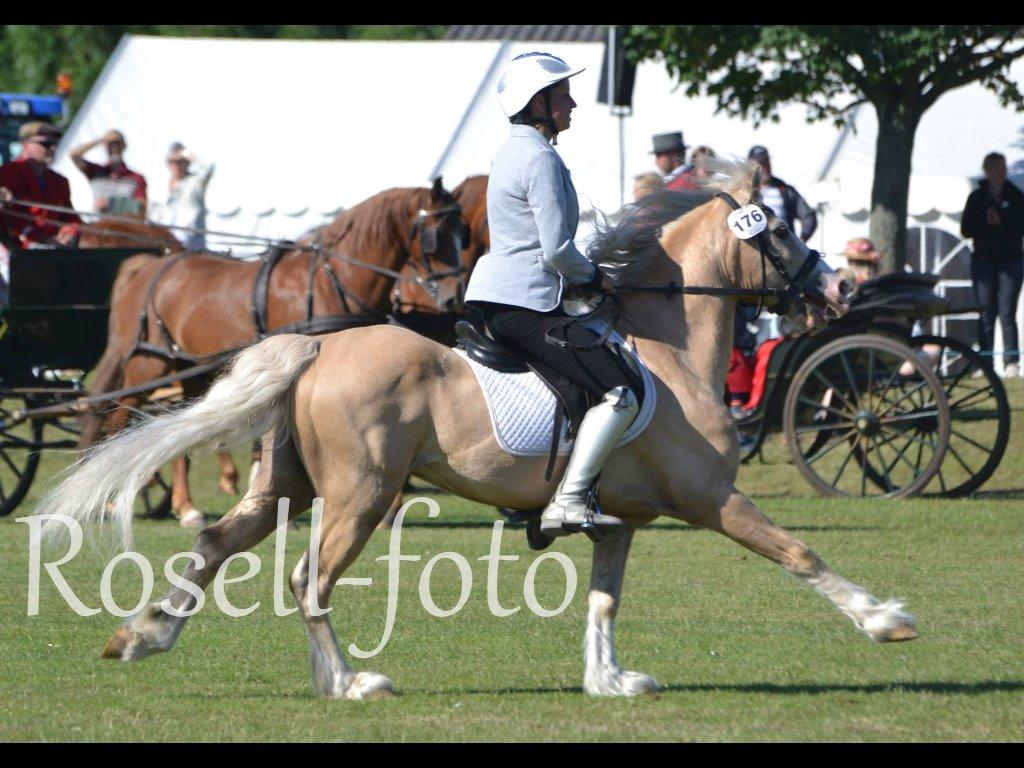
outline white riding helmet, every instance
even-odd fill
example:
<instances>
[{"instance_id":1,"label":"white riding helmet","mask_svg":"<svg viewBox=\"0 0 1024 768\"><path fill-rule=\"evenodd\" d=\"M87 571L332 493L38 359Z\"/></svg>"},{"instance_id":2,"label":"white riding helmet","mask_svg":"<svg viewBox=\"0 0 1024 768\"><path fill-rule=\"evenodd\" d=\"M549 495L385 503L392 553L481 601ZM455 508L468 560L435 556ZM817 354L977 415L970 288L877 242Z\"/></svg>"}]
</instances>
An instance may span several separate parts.
<instances>
[{"instance_id":1,"label":"white riding helmet","mask_svg":"<svg viewBox=\"0 0 1024 768\"><path fill-rule=\"evenodd\" d=\"M584 71L584 67L572 68L562 59L546 52L532 52L522 54L511 60L499 79L497 85L498 100L506 117L511 117L520 112L539 91L562 80L576 75Z\"/></svg>"}]
</instances>

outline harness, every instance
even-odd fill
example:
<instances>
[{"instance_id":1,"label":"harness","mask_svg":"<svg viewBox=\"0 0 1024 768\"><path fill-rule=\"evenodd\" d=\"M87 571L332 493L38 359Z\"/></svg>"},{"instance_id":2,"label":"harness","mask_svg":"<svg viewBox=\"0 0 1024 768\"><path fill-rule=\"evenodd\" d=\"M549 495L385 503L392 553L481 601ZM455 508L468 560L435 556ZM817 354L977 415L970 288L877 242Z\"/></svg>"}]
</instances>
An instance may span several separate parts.
<instances>
[{"instance_id":1,"label":"harness","mask_svg":"<svg viewBox=\"0 0 1024 768\"><path fill-rule=\"evenodd\" d=\"M294 333L314 335L341 330L352 327L387 323L389 315L372 307L344 287L331 265L331 259L336 258L397 281L403 277L399 271L335 253L323 247L319 231L311 244L300 246L291 242L276 243L263 257L253 285L250 313L254 328L253 344L275 334ZM167 258L150 281L140 317L138 334L131 355L140 352L193 364L229 355L241 349L246 345L212 355L196 356L185 353L173 337L155 306L155 295L160 281L180 260L201 254L194 252L183 252ZM309 253L304 319L270 331L267 316L270 279L275 268L290 251L305 251ZM411 241L418 233L421 238L424 274L418 273L412 263L416 282L426 287L435 298L438 294L437 281L445 277L460 276L460 289L464 291L465 269L461 260L461 233L457 225L453 233L457 264L454 269L434 270L426 257L437 250L439 224L427 228L423 222L435 216L461 214L461 206L457 203L435 211L419 210L409 234ZM344 314L314 315L315 276L318 268L325 272ZM164 346L148 342L150 313L153 317ZM238 261L225 254L208 253L203 255L225 259L233 263Z\"/></svg>"}]
</instances>

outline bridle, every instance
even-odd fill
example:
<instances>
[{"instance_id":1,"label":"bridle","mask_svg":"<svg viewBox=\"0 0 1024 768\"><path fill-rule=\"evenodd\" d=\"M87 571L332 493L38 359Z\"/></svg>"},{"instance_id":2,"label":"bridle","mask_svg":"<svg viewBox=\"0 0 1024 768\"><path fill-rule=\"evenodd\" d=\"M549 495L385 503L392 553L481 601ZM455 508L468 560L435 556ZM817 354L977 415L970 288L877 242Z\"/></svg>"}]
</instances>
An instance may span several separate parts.
<instances>
[{"instance_id":1,"label":"bridle","mask_svg":"<svg viewBox=\"0 0 1024 768\"><path fill-rule=\"evenodd\" d=\"M756 297L758 301L756 319L761 315L766 297L777 300L768 310L778 314L785 314L792 302L806 302L827 310L829 306L827 299L812 282L814 271L822 255L812 248L794 276L790 274L782 257L776 252L766 228L751 238L757 246L761 259L761 287L757 289L675 285L674 281L664 286L631 286L617 287L616 292L662 293L668 298L674 295L699 295L733 297L750 299ZM561 348L585 351L603 346L609 337L619 313L615 300L601 303L594 311L582 316L569 318L566 322L550 328L545 334L545 341ZM591 343L575 344L567 340L566 331L568 325L590 319L606 312L609 316L605 331ZM767 266L769 262L786 283L784 288L768 288L767 283ZM721 198L735 211L744 208L728 192L718 192L716 197ZM760 205L749 203L755 208L767 219L767 214ZM557 327L562 329L564 338L558 338L554 332Z\"/></svg>"},{"instance_id":2,"label":"bridle","mask_svg":"<svg viewBox=\"0 0 1024 768\"><path fill-rule=\"evenodd\" d=\"M464 296L466 285L466 270L462 260L463 240L466 228L461 219L462 207L457 202L434 211L419 209L412 224L409 236L410 242L419 234L421 250L422 272L418 270L415 260L408 261L413 273L411 281L423 288L437 304L440 295L439 280L451 277L459 277L459 294ZM450 217L454 214L456 218L452 229L456 267L437 271L431 266L429 257L438 251L438 231L443 223L443 218L432 226L426 226L429 220L436 217Z\"/></svg>"},{"instance_id":3,"label":"bridle","mask_svg":"<svg viewBox=\"0 0 1024 768\"><path fill-rule=\"evenodd\" d=\"M777 300L768 310L778 314L785 314L793 302L807 302L824 309L828 308L828 300L812 282L814 271L821 258L821 254L812 248L794 276L790 274L782 258L772 245L768 231L764 229L752 238L759 251L761 259L761 285L759 289L691 286L679 286L673 282L666 286L619 287L618 291L660 293L667 296L678 295L707 295L746 298L758 298L757 317L761 315L766 297ZM767 266L769 262L786 283L784 288L768 288L767 283ZM734 211L743 207L728 192L720 192L715 196L725 201ZM751 203L763 216L767 216L762 206Z\"/></svg>"}]
</instances>

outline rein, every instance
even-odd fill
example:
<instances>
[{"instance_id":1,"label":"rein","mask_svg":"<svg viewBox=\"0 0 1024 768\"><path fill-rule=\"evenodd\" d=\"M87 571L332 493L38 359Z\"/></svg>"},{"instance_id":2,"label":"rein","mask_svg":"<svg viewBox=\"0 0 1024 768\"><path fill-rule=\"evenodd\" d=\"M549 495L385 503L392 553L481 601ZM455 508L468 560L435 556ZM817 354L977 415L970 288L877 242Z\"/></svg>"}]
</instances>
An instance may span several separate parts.
<instances>
[{"instance_id":1,"label":"rein","mask_svg":"<svg viewBox=\"0 0 1024 768\"><path fill-rule=\"evenodd\" d=\"M824 299L817 290L808 284L822 254L815 250L810 251L795 275L790 275L783 261L775 251L765 230L753 236L761 257L761 286L758 290L735 288L675 285L674 281L665 286L643 286L618 288L622 291L663 294L667 297L674 295L704 295L746 298L758 297L757 318L762 314L764 298L776 298L777 302L771 311L782 314L790 302L803 300L820 305L824 304ZM768 288L766 263L771 264L787 284L784 288ZM742 207L728 192L719 192L716 196L722 199L735 211Z\"/></svg>"},{"instance_id":2,"label":"rein","mask_svg":"<svg viewBox=\"0 0 1024 768\"><path fill-rule=\"evenodd\" d=\"M821 257L819 252L812 248L794 276L790 275L783 260L775 251L765 229L753 236L761 257L761 287L756 290L737 288L678 285L673 281L663 286L641 286L616 288L620 292L660 293L669 298L675 295L697 295L745 298L758 297L756 320L764 310L764 298L777 299L770 310L781 315L792 301L807 301L820 306L827 306L825 299L813 286L807 285ZM561 348L582 351L594 349L605 344L619 315L617 303L613 301L581 317L572 317L545 332L545 341ZM567 339L567 329L572 324L593 318L603 313L609 314L609 322L604 332L595 341L582 345L575 345ZM785 288L768 288L767 283L767 266L769 262L786 282ZM729 193L722 191L715 196L723 200L735 211L742 207ZM560 327L563 332L563 338L559 339L551 332Z\"/></svg>"}]
</instances>

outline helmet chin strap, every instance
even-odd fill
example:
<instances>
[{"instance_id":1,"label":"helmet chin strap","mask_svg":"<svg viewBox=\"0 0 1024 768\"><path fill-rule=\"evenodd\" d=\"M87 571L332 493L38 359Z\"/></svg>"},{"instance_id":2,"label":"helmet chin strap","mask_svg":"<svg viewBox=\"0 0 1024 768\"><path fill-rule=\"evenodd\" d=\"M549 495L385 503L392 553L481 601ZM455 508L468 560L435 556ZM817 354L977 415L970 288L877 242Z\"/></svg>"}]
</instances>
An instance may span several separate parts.
<instances>
[{"instance_id":1,"label":"helmet chin strap","mask_svg":"<svg viewBox=\"0 0 1024 768\"><path fill-rule=\"evenodd\" d=\"M558 144L557 137L559 131L552 115L550 96L550 90L546 89L543 92L546 115L541 121L543 125L547 127L552 134L551 142L553 146Z\"/></svg>"}]
</instances>

